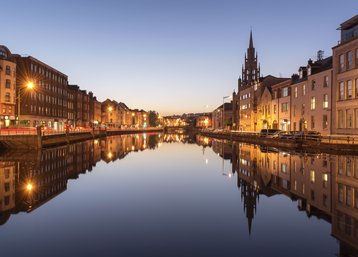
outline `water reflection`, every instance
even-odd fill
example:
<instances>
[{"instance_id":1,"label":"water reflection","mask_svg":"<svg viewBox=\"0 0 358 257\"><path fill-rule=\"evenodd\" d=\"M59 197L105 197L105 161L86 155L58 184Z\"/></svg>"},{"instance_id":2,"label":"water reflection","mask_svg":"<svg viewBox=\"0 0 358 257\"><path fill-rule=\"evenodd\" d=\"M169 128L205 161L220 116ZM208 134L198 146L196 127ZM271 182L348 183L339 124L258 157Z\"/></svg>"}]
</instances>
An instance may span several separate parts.
<instances>
[{"instance_id":1,"label":"water reflection","mask_svg":"<svg viewBox=\"0 0 358 257\"><path fill-rule=\"evenodd\" d=\"M144 134L142 135L126 135L93 140L50 149L45 149L39 152L5 152L0 157L0 225L5 224L12 215L22 212L32 212L66 190L69 179L78 179L80 174L85 174L92 171L98 162L102 161L110 163L124 158L132 152L156 149L163 144L181 143L188 144L196 144L202 147L202 151L214 151L221 160L221 174L237 184L243 206L247 224L247 233L252 236L255 232L255 222L260 211L260 196L270 197L276 195L286 196L297 203L298 212L305 212L308 218L315 217L331 224L331 235L338 239L340 247L340 256L353 256L358 255L358 156L325 154L312 154L284 151L273 148L264 148L254 145L233 143L223 140L216 140L205 137L181 134L180 135ZM210 165L209 159L204 155L204 165Z\"/></svg>"},{"instance_id":2,"label":"water reflection","mask_svg":"<svg viewBox=\"0 0 358 257\"><path fill-rule=\"evenodd\" d=\"M160 134L143 134L141 135L126 135L118 137L109 137L105 139L99 139L48 149L44 149L38 152L5 152L0 157L0 225L6 223L12 214L23 212L31 212L45 203L63 192L67 189L67 181L70 179L77 179L79 175L87 172L91 172L96 163L102 160L108 163L121 159L131 152L137 152L158 147L158 142L162 141Z\"/></svg>"},{"instance_id":3,"label":"water reflection","mask_svg":"<svg viewBox=\"0 0 358 257\"><path fill-rule=\"evenodd\" d=\"M358 256L358 156L325 154L312 154L283 151L273 148L240 143L230 143L224 140L212 140L212 150L223 158L232 160L232 173L237 175L237 186L240 190L248 225L248 233L251 233L255 214L257 215L258 210L259 196L264 195L269 197L278 194L284 195L297 202L298 211L306 212L308 217L313 216L331 223L331 234L340 241L340 256ZM207 139L199 137L198 142L208 141Z\"/></svg>"}]
</instances>

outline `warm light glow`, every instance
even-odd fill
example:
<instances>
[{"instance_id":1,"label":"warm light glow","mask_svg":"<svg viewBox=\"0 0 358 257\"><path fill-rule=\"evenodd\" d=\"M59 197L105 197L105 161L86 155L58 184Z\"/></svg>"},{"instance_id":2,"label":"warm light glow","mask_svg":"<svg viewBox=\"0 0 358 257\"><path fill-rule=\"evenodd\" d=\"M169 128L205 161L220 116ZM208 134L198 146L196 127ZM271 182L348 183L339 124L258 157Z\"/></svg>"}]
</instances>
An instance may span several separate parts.
<instances>
[{"instance_id":1,"label":"warm light glow","mask_svg":"<svg viewBox=\"0 0 358 257\"><path fill-rule=\"evenodd\" d=\"M326 173L322 175L323 177L323 181L326 182L328 181L328 174Z\"/></svg>"},{"instance_id":2,"label":"warm light glow","mask_svg":"<svg viewBox=\"0 0 358 257\"><path fill-rule=\"evenodd\" d=\"M28 89L33 89L34 86L33 81L32 83L31 81L27 83L26 86Z\"/></svg>"},{"instance_id":3,"label":"warm light glow","mask_svg":"<svg viewBox=\"0 0 358 257\"><path fill-rule=\"evenodd\" d=\"M133 152L135 148L135 147L133 145L131 148Z\"/></svg>"},{"instance_id":4,"label":"warm light glow","mask_svg":"<svg viewBox=\"0 0 358 257\"><path fill-rule=\"evenodd\" d=\"M28 191L32 191L33 187L34 186L30 183L29 182L26 186L26 190Z\"/></svg>"},{"instance_id":5,"label":"warm light glow","mask_svg":"<svg viewBox=\"0 0 358 257\"><path fill-rule=\"evenodd\" d=\"M94 140L94 144L98 144L98 140Z\"/></svg>"},{"instance_id":6,"label":"warm light glow","mask_svg":"<svg viewBox=\"0 0 358 257\"><path fill-rule=\"evenodd\" d=\"M110 112L113 111L113 107L109 106L111 107L108 107L108 109Z\"/></svg>"},{"instance_id":7,"label":"warm light glow","mask_svg":"<svg viewBox=\"0 0 358 257\"><path fill-rule=\"evenodd\" d=\"M107 155L110 160L112 157L112 153L110 152L109 151L108 155Z\"/></svg>"},{"instance_id":8,"label":"warm light glow","mask_svg":"<svg viewBox=\"0 0 358 257\"><path fill-rule=\"evenodd\" d=\"M133 114L132 112L132 116L135 116L134 112Z\"/></svg>"}]
</instances>

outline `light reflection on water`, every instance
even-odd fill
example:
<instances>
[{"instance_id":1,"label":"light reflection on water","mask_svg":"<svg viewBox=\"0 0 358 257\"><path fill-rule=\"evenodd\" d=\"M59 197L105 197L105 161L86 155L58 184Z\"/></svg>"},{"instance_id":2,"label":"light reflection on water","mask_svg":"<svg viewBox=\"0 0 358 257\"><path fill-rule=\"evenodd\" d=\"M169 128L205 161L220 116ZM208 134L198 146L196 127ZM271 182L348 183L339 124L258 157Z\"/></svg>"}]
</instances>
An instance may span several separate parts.
<instances>
[{"instance_id":1,"label":"light reflection on water","mask_svg":"<svg viewBox=\"0 0 358 257\"><path fill-rule=\"evenodd\" d=\"M333 256L337 254L343 256L356 256L358 241L358 157L321 154L309 154L279 151L273 148L263 148L253 145L226 142L198 136L147 134L110 137L30 153L7 152L0 155L0 240L4 256L132 256Z\"/></svg>"}]
</instances>

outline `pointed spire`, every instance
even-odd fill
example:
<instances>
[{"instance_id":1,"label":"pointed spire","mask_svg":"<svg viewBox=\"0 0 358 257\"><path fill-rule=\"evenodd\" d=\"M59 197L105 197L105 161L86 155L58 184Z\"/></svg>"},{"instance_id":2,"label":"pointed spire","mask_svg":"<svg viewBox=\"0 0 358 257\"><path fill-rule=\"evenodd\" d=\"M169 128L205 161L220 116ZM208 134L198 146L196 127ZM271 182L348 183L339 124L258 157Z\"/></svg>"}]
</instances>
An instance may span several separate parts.
<instances>
[{"instance_id":1,"label":"pointed spire","mask_svg":"<svg viewBox=\"0 0 358 257\"><path fill-rule=\"evenodd\" d=\"M250 37L249 48L252 49L253 48L253 44L252 33L252 28L250 31Z\"/></svg>"}]
</instances>

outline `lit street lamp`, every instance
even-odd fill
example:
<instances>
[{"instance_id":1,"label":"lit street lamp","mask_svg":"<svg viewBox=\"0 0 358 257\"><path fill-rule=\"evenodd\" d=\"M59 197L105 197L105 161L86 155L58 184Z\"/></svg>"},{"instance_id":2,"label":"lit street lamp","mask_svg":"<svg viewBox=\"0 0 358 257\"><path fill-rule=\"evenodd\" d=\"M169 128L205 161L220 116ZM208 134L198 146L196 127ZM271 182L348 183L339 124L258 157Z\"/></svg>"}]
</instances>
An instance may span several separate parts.
<instances>
[{"instance_id":1,"label":"lit street lamp","mask_svg":"<svg viewBox=\"0 0 358 257\"><path fill-rule=\"evenodd\" d=\"M34 88L34 83L32 81L28 81L23 89L20 88L22 87L19 87L18 98L17 96L18 104L18 111L17 115L18 121L18 128L20 125L20 112L21 96L21 90L28 89L29 90L33 90Z\"/></svg>"}]
</instances>

